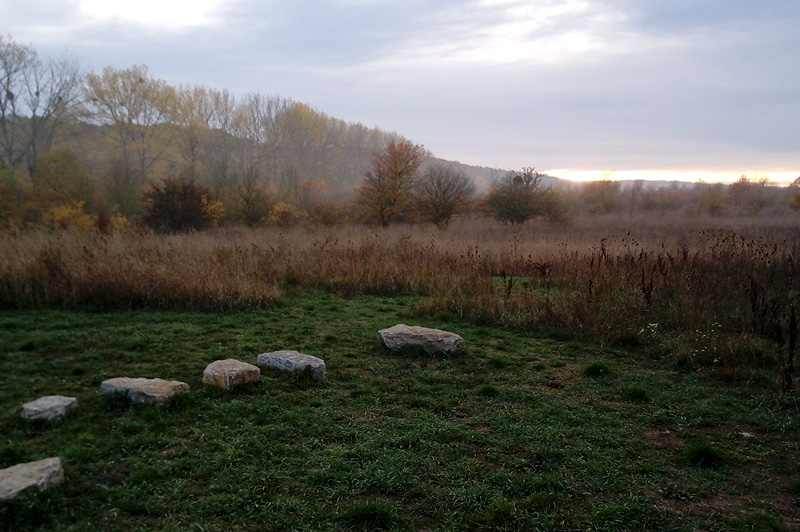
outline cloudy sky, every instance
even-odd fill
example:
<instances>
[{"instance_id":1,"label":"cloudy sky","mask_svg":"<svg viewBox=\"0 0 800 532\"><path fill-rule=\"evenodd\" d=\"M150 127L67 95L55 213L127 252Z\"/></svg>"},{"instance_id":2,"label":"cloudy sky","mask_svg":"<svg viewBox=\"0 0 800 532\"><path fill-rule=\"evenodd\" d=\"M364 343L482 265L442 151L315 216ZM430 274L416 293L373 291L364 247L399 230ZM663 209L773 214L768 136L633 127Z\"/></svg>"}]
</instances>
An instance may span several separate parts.
<instances>
[{"instance_id":1,"label":"cloudy sky","mask_svg":"<svg viewBox=\"0 0 800 532\"><path fill-rule=\"evenodd\" d=\"M254 91L304 102L337 118L400 133L442 157L471 164L504 168L535 166L538 170L572 178L641 177L735 180L741 173L785 182L800 175L800 4L798 0L210 0L1 0L0 32L48 57L76 56L87 70L146 64L152 75L174 85L195 84L242 93Z\"/></svg>"}]
</instances>

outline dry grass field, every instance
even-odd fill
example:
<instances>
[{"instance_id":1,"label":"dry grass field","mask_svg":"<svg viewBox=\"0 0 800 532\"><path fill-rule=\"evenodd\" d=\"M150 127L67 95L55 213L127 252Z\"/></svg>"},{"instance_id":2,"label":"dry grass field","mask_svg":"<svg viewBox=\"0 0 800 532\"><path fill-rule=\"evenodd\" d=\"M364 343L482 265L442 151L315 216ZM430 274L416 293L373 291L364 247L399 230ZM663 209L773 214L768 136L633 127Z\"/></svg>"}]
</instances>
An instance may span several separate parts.
<instances>
[{"instance_id":1,"label":"dry grass field","mask_svg":"<svg viewBox=\"0 0 800 532\"><path fill-rule=\"evenodd\" d=\"M668 349L686 366L708 365L736 380L749 363L786 366L796 347L796 308L799 302L800 223L797 219L731 218L636 218L616 217L579 219L564 227L541 221L514 228L483 219L459 220L447 232L424 226L311 228L226 228L190 234L161 235L131 231L105 235L89 232L11 232L0 235L0 306L7 308L224 309L264 308L297 291L321 289L343 294L424 295L418 310L431 314L448 313L470 322L544 332L597 341L604 345L641 345L653 351Z\"/></svg>"}]
</instances>

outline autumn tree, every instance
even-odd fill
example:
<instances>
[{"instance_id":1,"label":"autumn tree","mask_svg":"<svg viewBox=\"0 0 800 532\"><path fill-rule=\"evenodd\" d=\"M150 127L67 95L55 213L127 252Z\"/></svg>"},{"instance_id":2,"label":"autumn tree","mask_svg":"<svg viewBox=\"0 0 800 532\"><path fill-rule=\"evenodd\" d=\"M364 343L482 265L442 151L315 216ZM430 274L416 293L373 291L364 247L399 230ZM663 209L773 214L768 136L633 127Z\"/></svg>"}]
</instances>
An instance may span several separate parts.
<instances>
[{"instance_id":1,"label":"autumn tree","mask_svg":"<svg viewBox=\"0 0 800 532\"><path fill-rule=\"evenodd\" d=\"M330 163L336 158L339 146L329 138L329 126L331 121L328 116L315 110L306 104L296 102L292 102L276 115L276 128L273 140L278 164L282 167L294 167L301 175L314 176L318 179L322 177Z\"/></svg>"},{"instance_id":2,"label":"autumn tree","mask_svg":"<svg viewBox=\"0 0 800 532\"><path fill-rule=\"evenodd\" d=\"M214 120L218 109L217 105L218 101L215 91L199 86L193 87L181 87L175 93L175 100L173 105L168 107L171 112L170 121L175 130L175 141L178 151L181 155L180 170L181 175L191 180L200 178L204 170L202 162L203 148L212 133L211 124Z\"/></svg>"},{"instance_id":3,"label":"autumn tree","mask_svg":"<svg viewBox=\"0 0 800 532\"><path fill-rule=\"evenodd\" d=\"M788 187L789 191L789 196L787 200L787 204L791 209L796 210L800 210L800 176L793 181L793 183Z\"/></svg>"},{"instance_id":4,"label":"autumn tree","mask_svg":"<svg viewBox=\"0 0 800 532\"><path fill-rule=\"evenodd\" d=\"M686 202L685 192L674 184L668 187L664 186L649 188L642 191L641 200L641 209L648 212L658 211L662 216L668 211L678 211Z\"/></svg>"},{"instance_id":5,"label":"autumn tree","mask_svg":"<svg viewBox=\"0 0 800 532\"><path fill-rule=\"evenodd\" d=\"M252 227L261 224L267 219L272 208L275 202L274 194L269 190L256 181L247 181L237 184L235 194L236 201L234 215L236 220Z\"/></svg>"},{"instance_id":6,"label":"autumn tree","mask_svg":"<svg viewBox=\"0 0 800 532\"><path fill-rule=\"evenodd\" d=\"M364 178L361 185L357 190L355 200L367 220L386 226L403 218L410 206L418 169L423 158L423 147L406 141L392 141L385 149L383 153L374 153L371 167L364 171Z\"/></svg>"},{"instance_id":7,"label":"autumn tree","mask_svg":"<svg viewBox=\"0 0 800 532\"><path fill-rule=\"evenodd\" d=\"M241 98L235 109L231 132L237 140L234 146L233 159L233 171L238 180L265 180L269 175L277 174L280 168L275 148L276 144L278 117L281 113L290 103L285 99L267 96L256 93L250 93Z\"/></svg>"},{"instance_id":8,"label":"autumn tree","mask_svg":"<svg viewBox=\"0 0 800 532\"><path fill-rule=\"evenodd\" d=\"M572 215L573 206L571 204L571 200L570 195L566 191L551 187L541 191L541 196L539 202L541 205L541 211L549 222L563 224L569 222Z\"/></svg>"},{"instance_id":9,"label":"autumn tree","mask_svg":"<svg viewBox=\"0 0 800 532\"><path fill-rule=\"evenodd\" d=\"M493 218L505 224L521 224L537 214L540 209L538 189L541 181L541 175L532 167L525 167L518 171L510 171L494 183L485 200L486 209Z\"/></svg>"},{"instance_id":10,"label":"autumn tree","mask_svg":"<svg viewBox=\"0 0 800 532\"><path fill-rule=\"evenodd\" d=\"M145 184L154 165L160 161L173 143L172 128L162 127L173 114L173 109L176 103L175 91L163 81L150 76L145 65L138 65L122 70L106 67L101 74L87 74L84 90L86 101L95 123L102 126L116 146L117 152L112 161L115 171L109 177L116 181L113 188L118 194L111 201L121 206L126 215L136 210L135 200L141 188Z\"/></svg>"},{"instance_id":11,"label":"autumn tree","mask_svg":"<svg viewBox=\"0 0 800 532\"><path fill-rule=\"evenodd\" d=\"M209 90L203 93L201 108L211 108L207 115L208 119L208 131L199 147L199 158L209 183L219 195L224 188L235 186L233 157L234 147L237 141L233 134L237 113L236 107L237 101L236 97L228 91Z\"/></svg>"},{"instance_id":12,"label":"autumn tree","mask_svg":"<svg viewBox=\"0 0 800 532\"><path fill-rule=\"evenodd\" d=\"M699 205L700 209L713 217L721 216L725 213L727 206L726 195L722 184L718 183L706 187L702 192L700 196Z\"/></svg>"},{"instance_id":13,"label":"autumn tree","mask_svg":"<svg viewBox=\"0 0 800 532\"><path fill-rule=\"evenodd\" d=\"M446 165L437 164L427 167L417 185L417 199L422 215L442 229L448 226L452 217L465 211L472 202L476 189L474 182L464 173Z\"/></svg>"},{"instance_id":14,"label":"autumn tree","mask_svg":"<svg viewBox=\"0 0 800 532\"><path fill-rule=\"evenodd\" d=\"M581 195L585 209L591 214L608 214L619 211L622 206L621 183L607 178L599 181L585 182L582 188Z\"/></svg>"},{"instance_id":15,"label":"autumn tree","mask_svg":"<svg viewBox=\"0 0 800 532\"><path fill-rule=\"evenodd\" d=\"M280 192L281 197L285 202L294 206L300 210L305 211L312 205L318 202L324 191L324 185L320 180L312 178L306 175L302 175L295 166L289 165L280 172L276 184Z\"/></svg>"},{"instance_id":16,"label":"autumn tree","mask_svg":"<svg viewBox=\"0 0 800 532\"><path fill-rule=\"evenodd\" d=\"M763 177L754 182L743 173L739 179L727 187L727 201L732 210L753 215L759 214L771 201L770 196L771 183L768 177Z\"/></svg>"}]
</instances>

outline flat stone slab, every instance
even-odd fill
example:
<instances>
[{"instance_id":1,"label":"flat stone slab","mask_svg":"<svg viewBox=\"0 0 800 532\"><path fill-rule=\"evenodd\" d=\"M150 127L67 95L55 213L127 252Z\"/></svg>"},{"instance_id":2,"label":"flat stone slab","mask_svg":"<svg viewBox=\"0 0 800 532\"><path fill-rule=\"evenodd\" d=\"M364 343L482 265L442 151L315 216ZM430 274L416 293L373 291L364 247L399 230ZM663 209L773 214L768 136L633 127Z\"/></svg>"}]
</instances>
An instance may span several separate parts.
<instances>
[{"instance_id":1,"label":"flat stone slab","mask_svg":"<svg viewBox=\"0 0 800 532\"><path fill-rule=\"evenodd\" d=\"M442 353L453 354L465 348L465 342L460 335L442 330L417 326L409 326L402 323L389 328L380 330L378 333L385 346L392 351L397 351L410 348L422 349L430 353Z\"/></svg>"},{"instance_id":2,"label":"flat stone slab","mask_svg":"<svg viewBox=\"0 0 800 532\"><path fill-rule=\"evenodd\" d=\"M175 394L188 391L190 387L187 383L176 381L170 381L159 379L118 377L106 380L101 383L101 390L106 393L124 393L132 403L160 406L168 405Z\"/></svg>"},{"instance_id":3,"label":"flat stone slab","mask_svg":"<svg viewBox=\"0 0 800 532\"><path fill-rule=\"evenodd\" d=\"M313 380L321 381L326 378L326 368L324 360L317 357L290 350L282 350L280 351L259 354L257 358L257 364L260 366L268 366L277 368L284 371L309 371Z\"/></svg>"},{"instance_id":4,"label":"flat stone slab","mask_svg":"<svg viewBox=\"0 0 800 532\"><path fill-rule=\"evenodd\" d=\"M78 405L76 398L59 395L50 395L41 397L33 401L23 404L22 417L26 419L45 419L50 420L64 416L69 411Z\"/></svg>"},{"instance_id":5,"label":"flat stone slab","mask_svg":"<svg viewBox=\"0 0 800 532\"><path fill-rule=\"evenodd\" d=\"M27 492L36 490L41 491L60 485L64 479L64 474L59 457L54 457L37 461L15 465L5 469L0 470L0 501L7 501Z\"/></svg>"},{"instance_id":6,"label":"flat stone slab","mask_svg":"<svg viewBox=\"0 0 800 532\"><path fill-rule=\"evenodd\" d=\"M218 360L213 362L206 367L203 374L202 382L205 384L213 385L223 389L227 389L239 384L251 382L257 382L260 378L260 369L256 366L230 358L232 359Z\"/></svg>"}]
</instances>

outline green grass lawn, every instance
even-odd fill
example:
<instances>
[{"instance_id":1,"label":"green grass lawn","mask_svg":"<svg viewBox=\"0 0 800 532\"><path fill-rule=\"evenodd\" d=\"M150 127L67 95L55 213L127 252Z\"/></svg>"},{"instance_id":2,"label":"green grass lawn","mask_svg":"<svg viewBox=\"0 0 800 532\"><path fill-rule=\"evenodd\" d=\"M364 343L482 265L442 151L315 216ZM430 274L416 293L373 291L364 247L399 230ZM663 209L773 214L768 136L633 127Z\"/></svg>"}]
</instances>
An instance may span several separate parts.
<instances>
[{"instance_id":1,"label":"green grass lawn","mask_svg":"<svg viewBox=\"0 0 800 532\"><path fill-rule=\"evenodd\" d=\"M0 312L0 467L60 455L67 481L54 490L0 504L0 528L10 530L106 531L119 530L467 530L652 530L787 531L800 529L800 407L796 399L763 389L725 386L698 373L678 373L672 366L631 351L619 351L418 315L414 298L311 296L289 298L271 310L224 314L157 311L98 313L51 310ZM319 384L302 375L263 370L261 382L226 392L200 384L204 366L217 359L234 358L254 364L259 352L294 349L326 360L328 380ZM400 323L441 328L462 334L468 349L460 355L390 354L378 343L377 330ZM167 408L131 407L101 394L100 382L117 376L154 377L188 382L192 389ZM20 417L21 404L52 393L78 397L79 408L59 422L27 422Z\"/></svg>"}]
</instances>

